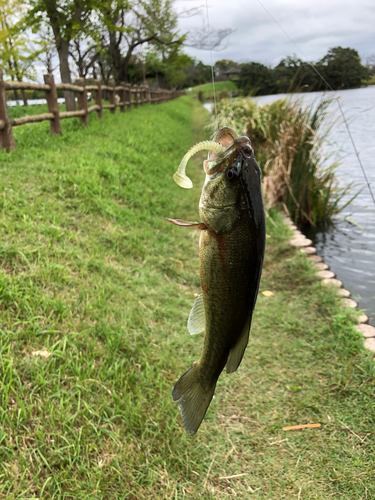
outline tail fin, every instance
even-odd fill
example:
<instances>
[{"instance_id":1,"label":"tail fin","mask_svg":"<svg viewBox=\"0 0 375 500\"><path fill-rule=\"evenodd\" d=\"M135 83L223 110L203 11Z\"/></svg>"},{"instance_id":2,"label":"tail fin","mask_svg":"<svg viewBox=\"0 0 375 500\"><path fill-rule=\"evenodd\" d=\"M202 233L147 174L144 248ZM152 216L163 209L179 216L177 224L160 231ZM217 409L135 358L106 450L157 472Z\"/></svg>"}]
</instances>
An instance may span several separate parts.
<instances>
[{"instance_id":1,"label":"tail fin","mask_svg":"<svg viewBox=\"0 0 375 500\"><path fill-rule=\"evenodd\" d=\"M199 369L194 362L190 368L177 382L172 392L173 400L179 404L182 414L184 429L191 435L196 433L205 415L214 393L216 385L216 381L209 386L203 387L199 379Z\"/></svg>"}]
</instances>

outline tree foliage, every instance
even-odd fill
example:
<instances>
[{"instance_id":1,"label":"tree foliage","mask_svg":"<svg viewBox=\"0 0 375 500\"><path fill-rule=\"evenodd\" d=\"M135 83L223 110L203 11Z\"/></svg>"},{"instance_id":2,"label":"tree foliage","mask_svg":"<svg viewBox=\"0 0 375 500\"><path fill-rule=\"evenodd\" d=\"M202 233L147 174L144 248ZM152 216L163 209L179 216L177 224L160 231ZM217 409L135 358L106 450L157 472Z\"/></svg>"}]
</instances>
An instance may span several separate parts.
<instances>
[{"instance_id":1,"label":"tree foliage","mask_svg":"<svg viewBox=\"0 0 375 500\"><path fill-rule=\"evenodd\" d=\"M362 81L369 77L369 73L366 67L361 64L361 59L357 51L351 48L343 48L339 46L329 49L328 54L317 64L326 80L334 90L339 89L343 89L359 87L361 85Z\"/></svg>"},{"instance_id":2,"label":"tree foliage","mask_svg":"<svg viewBox=\"0 0 375 500\"><path fill-rule=\"evenodd\" d=\"M25 10L24 5L20 0L0 0L0 64L4 69L5 74L9 76L12 80L22 81L23 79L36 80L36 74L33 64L41 50L36 50L30 45L28 37L23 31L20 21ZM22 92L23 96L24 104L27 105L26 97L24 92ZM18 98L16 91L15 98Z\"/></svg>"},{"instance_id":3,"label":"tree foliage","mask_svg":"<svg viewBox=\"0 0 375 500\"><path fill-rule=\"evenodd\" d=\"M246 94L258 95L263 94L271 94L275 92L276 88L274 80L272 76L272 70L262 64L255 62L250 62L252 63L243 64L241 70L238 83L239 88Z\"/></svg>"},{"instance_id":4,"label":"tree foliage","mask_svg":"<svg viewBox=\"0 0 375 500\"><path fill-rule=\"evenodd\" d=\"M231 60L227 59L223 59L215 62L214 67L215 76L219 76L224 74L229 70L233 68L238 68L239 64Z\"/></svg>"},{"instance_id":5,"label":"tree foliage","mask_svg":"<svg viewBox=\"0 0 375 500\"><path fill-rule=\"evenodd\" d=\"M196 86L207 82L211 80L212 76L212 71L210 65L205 65L202 61L191 60L191 63L184 68L183 71L185 75L182 85L185 88Z\"/></svg>"},{"instance_id":6,"label":"tree foliage","mask_svg":"<svg viewBox=\"0 0 375 500\"><path fill-rule=\"evenodd\" d=\"M330 48L326 55L314 65L303 61L295 56L284 57L276 67L270 68L258 63L252 62L241 65L241 72L238 84L245 94L262 95L275 93L302 92L333 89L335 90L359 87L370 76L369 69L362 65L358 52L354 49L338 47Z\"/></svg>"},{"instance_id":7,"label":"tree foliage","mask_svg":"<svg viewBox=\"0 0 375 500\"><path fill-rule=\"evenodd\" d=\"M72 40L89 26L89 19L93 12L94 5L96 0L29 0L30 9L25 19L25 23L36 31L40 30L42 26L49 25L53 34L57 52L59 57L61 81L65 83L71 83L71 69L69 63L70 48ZM68 111L75 109L74 95L70 92L64 93Z\"/></svg>"},{"instance_id":8,"label":"tree foliage","mask_svg":"<svg viewBox=\"0 0 375 500\"><path fill-rule=\"evenodd\" d=\"M98 2L96 6L97 22L97 30L96 40L107 54L111 62L114 80L118 83L128 79L127 71L133 55L139 47L145 44L154 47L164 61L174 52L174 46L182 43L183 38L178 36L177 27L177 16L173 9L171 0L139 0L132 2L125 0L116 0L112 2L104 0Z\"/></svg>"}]
</instances>

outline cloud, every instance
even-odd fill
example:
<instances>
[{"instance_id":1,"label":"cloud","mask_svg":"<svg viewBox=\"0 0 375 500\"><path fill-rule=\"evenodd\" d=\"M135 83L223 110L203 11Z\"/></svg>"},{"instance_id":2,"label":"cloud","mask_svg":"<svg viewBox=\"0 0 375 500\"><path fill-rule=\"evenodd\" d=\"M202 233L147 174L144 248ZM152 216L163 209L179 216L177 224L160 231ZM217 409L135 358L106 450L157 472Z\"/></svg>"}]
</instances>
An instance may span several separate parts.
<instances>
[{"instance_id":1,"label":"cloud","mask_svg":"<svg viewBox=\"0 0 375 500\"><path fill-rule=\"evenodd\" d=\"M231 0L210 0L209 5L210 29L232 28L236 30L223 43L224 48L219 52L213 51L212 56L213 61L221 59L231 59L239 62L254 61L269 65L275 65L285 56L295 54L303 59L314 61L321 59L331 47L339 46L355 48L363 58L375 53L375 38L374 34L375 12L373 0L306 0L302 3L297 3L293 0L260 0L277 22L277 24L256 0ZM179 26L182 33L206 24L206 9L202 8L200 15L180 20ZM210 52L186 47L186 53L210 65ZM201 0L180 0L175 3L179 10L201 5ZM302 51L303 56L284 33L278 23Z\"/></svg>"}]
</instances>

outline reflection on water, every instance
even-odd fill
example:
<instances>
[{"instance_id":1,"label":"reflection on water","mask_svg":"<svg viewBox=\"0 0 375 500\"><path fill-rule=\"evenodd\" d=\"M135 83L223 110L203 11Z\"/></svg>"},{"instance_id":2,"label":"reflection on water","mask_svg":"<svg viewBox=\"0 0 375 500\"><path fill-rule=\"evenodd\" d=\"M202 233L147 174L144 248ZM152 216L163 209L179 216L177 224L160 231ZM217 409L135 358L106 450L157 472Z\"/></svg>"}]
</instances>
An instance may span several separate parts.
<instances>
[{"instance_id":1,"label":"reflection on water","mask_svg":"<svg viewBox=\"0 0 375 500\"><path fill-rule=\"evenodd\" d=\"M353 298L359 302L360 308L366 311L371 323L375 326L375 207L356 156L354 152L344 123L338 112L337 102L333 101L330 107L332 114L327 117L330 124L330 148L335 154L330 161L340 159L341 163L336 172L340 185L345 186L354 181L356 191L362 190L356 199L342 211L332 224L325 224L315 228L302 228L303 232L313 241L318 253L344 283L345 288L351 291ZM369 181L375 195L375 86L365 88L326 93L327 96L335 96L339 98ZM308 105L323 96L322 92L306 94L281 94L254 98L260 105L272 102L278 99L287 97L293 99L300 98ZM343 199L342 204L348 201L353 193ZM350 219L353 223L344 218Z\"/></svg>"}]
</instances>

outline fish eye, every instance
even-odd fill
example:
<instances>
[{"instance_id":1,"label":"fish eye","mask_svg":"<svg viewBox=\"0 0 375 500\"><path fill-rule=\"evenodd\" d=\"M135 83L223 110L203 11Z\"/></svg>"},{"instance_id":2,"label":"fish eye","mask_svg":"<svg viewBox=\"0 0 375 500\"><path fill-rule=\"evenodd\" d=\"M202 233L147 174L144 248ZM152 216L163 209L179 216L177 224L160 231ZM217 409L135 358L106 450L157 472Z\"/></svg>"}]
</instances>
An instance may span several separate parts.
<instances>
[{"instance_id":1,"label":"fish eye","mask_svg":"<svg viewBox=\"0 0 375 500\"><path fill-rule=\"evenodd\" d=\"M231 168L227 170L226 175L227 178L229 182L232 182L238 178L238 174L236 169L232 168Z\"/></svg>"},{"instance_id":2,"label":"fish eye","mask_svg":"<svg viewBox=\"0 0 375 500\"><path fill-rule=\"evenodd\" d=\"M252 153L252 149L251 146L247 145L244 145L242 149L242 150L245 155L245 156L250 157Z\"/></svg>"}]
</instances>

